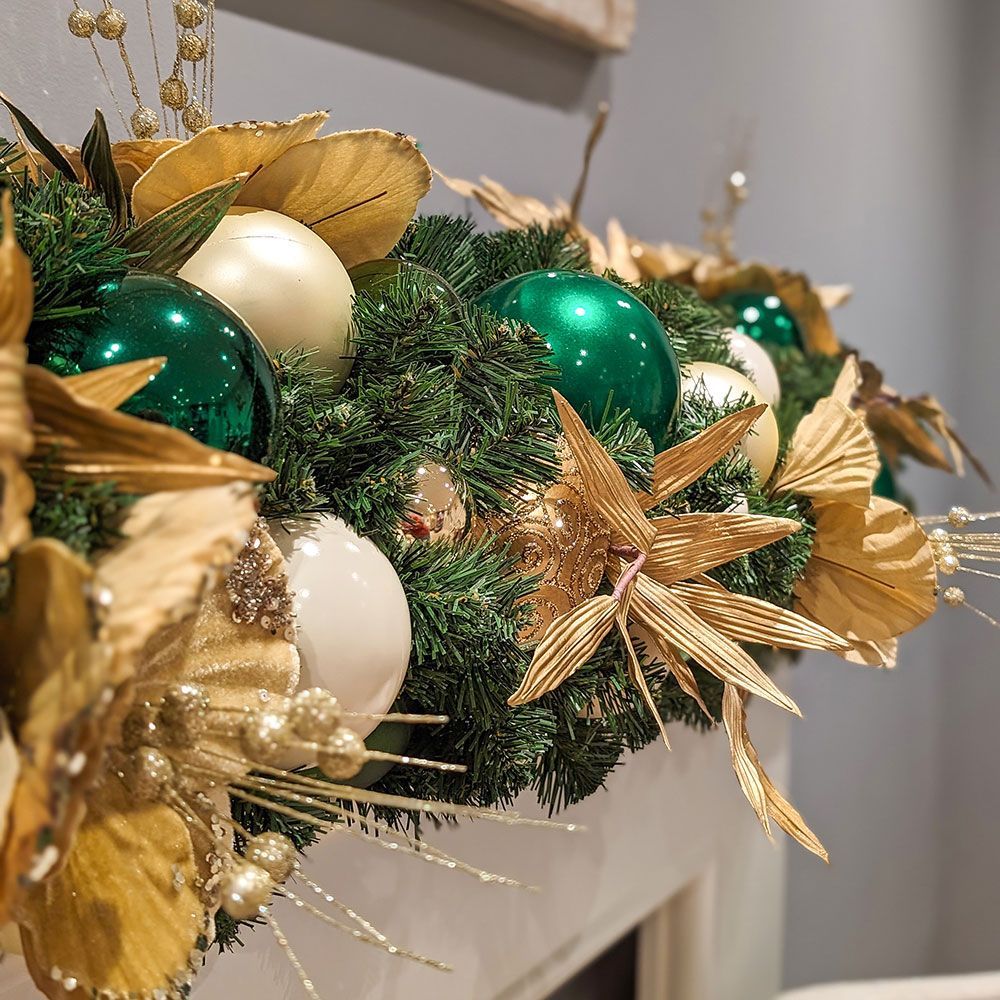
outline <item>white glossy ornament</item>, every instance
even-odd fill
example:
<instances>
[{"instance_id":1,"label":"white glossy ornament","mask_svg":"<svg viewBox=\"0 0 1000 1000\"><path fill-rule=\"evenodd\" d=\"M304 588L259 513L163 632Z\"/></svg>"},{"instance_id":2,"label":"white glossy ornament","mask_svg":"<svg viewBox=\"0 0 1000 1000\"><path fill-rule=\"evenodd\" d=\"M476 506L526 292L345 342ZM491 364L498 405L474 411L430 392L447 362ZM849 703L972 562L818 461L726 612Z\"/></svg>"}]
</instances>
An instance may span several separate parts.
<instances>
[{"instance_id":1,"label":"white glossy ornament","mask_svg":"<svg viewBox=\"0 0 1000 1000\"><path fill-rule=\"evenodd\" d=\"M338 384L347 376L352 365L351 348L353 285L339 258L323 240L302 224L280 213L249 207L234 207L227 213L211 236L180 270L179 276L217 297L241 316L256 334L269 353L299 347L316 352L310 357L313 365L334 371Z\"/></svg>"},{"instance_id":2,"label":"white glossy ornament","mask_svg":"<svg viewBox=\"0 0 1000 1000\"><path fill-rule=\"evenodd\" d=\"M389 711L404 681L410 654L411 634L410 617L405 592L391 564L371 541L361 538L340 519L328 516L318 520L276 521L271 524L271 534L286 561L289 588L293 591L298 631L297 644L301 657L300 691L319 686L333 693L344 712L381 714ZM373 731L379 720L346 716L344 723L363 738Z\"/></svg>"},{"instance_id":3,"label":"white glossy ornament","mask_svg":"<svg viewBox=\"0 0 1000 1000\"><path fill-rule=\"evenodd\" d=\"M730 329L724 331L731 353L746 366L750 380L757 386L766 402L773 406L777 406L781 397L781 390L779 376L772 360L766 349L756 340L744 333Z\"/></svg>"},{"instance_id":4,"label":"white glossy ornament","mask_svg":"<svg viewBox=\"0 0 1000 1000\"><path fill-rule=\"evenodd\" d=\"M455 542L465 533L467 513L448 468L435 462L428 461L417 467L414 477L414 492L410 501L407 521L403 532L410 537L434 540L441 538Z\"/></svg>"},{"instance_id":5,"label":"white glossy ornament","mask_svg":"<svg viewBox=\"0 0 1000 1000\"><path fill-rule=\"evenodd\" d=\"M745 395L758 403L767 401L757 386L741 373L721 365L705 362L695 362L682 369L682 392L686 394L697 390L702 384L709 398L720 406L734 403ZM772 408L769 404L763 414L758 418L750 432L742 438L737 447L751 462L764 482L769 478L776 462L779 440L778 426Z\"/></svg>"}]
</instances>

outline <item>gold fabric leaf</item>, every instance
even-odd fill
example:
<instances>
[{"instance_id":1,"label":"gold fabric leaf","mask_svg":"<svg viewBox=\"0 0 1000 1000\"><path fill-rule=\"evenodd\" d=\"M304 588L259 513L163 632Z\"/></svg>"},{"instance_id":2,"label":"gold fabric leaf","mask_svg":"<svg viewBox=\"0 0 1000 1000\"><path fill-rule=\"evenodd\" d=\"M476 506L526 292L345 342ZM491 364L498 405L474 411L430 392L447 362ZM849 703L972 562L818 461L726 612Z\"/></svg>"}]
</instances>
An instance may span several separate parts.
<instances>
[{"instance_id":1,"label":"gold fabric leaf","mask_svg":"<svg viewBox=\"0 0 1000 1000\"><path fill-rule=\"evenodd\" d=\"M829 311L847 303L853 295L853 290L851 286L846 284L815 286L814 290L823 308Z\"/></svg>"},{"instance_id":2,"label":"gold fabric leaf","mask_svg":"<svg viewBox=\"0 0 1000 1000\"><path fill-rule=\"evenodd\" d=\"M681 690L694 700L708 718L714 720L705 703L693 672L687 664L672 648L668 643L662 642L641 624L633 621L629 630L633 641L641 641L645 648L645 659L659 661L669 673L673 674Z\"/></svg>"},{"instance_id":3,"label":"gold fabric leaf","mask_svg":"<svg viewBox=\"0 0 1000 1000\"><path fill-rule=\"evenodd\" d=\"M20 767L17 748L4 712L0 709L0 845L4 844L9 825L10 807L18 782ZM4 943L0 940L0 950Z\"/></svg>"},{"instance_id":4,"label":"gold fabric leaf","mask_svg":"<svg viewBox=\"0 0 1000 1000\"><path fill-rule=\"evenodd\" d=\"M644 506L649 509L692 483L732 449L750 429L767 408L765 404L760 404L724 417L693 438L656 455L654 463L653 495L644 499Z\"/></svg>"},{"instance_id":5,"label":"gold fabric leaf","mask_svg":"<svg viewBox=\"0 0 1000 1000\"><path fill-rule=\"evenodd\" d=\"M134 801L116 775L110 774L90 798L88 815L79 831L65 870L31 891L20 914L25 957L36 984L50 1000L72 1000L106 991L119 995L174 996L181 981L200 966L199 940L211 939L210 914L198 887L207 872L198 868L188 827L179 814L166 804ZM78 983L72 990L64 985L68 976ZM51 976L54 967L61 971L62 981Z\"/></svg>"},{"instance_id":6,"label":"gold fabric leaf","mask_svg":"<svg viewBox=\"0 0 1000 1000\"><path fill-rule=\"evenodd\" d=\"M851 648L851 643L805 616L781 608L759 599L730 592L720 587L698 582L681 582L670 587L698 616L727 637L738 642L759 643L782 648L828 650L843 652Z\"/></svg>"},{"instance_id":7,"label":"gold fabric leaf","mask_svg":"<svg viewBox=\"0 0 1000 1000\"><path fill-rule=\"evenodd\" d=\"M898 640L894 638L889 640L873 641L854 640L851 644L851 648L843 654L844 660L861 665L892 669L896 667L898 648Z\"/></svg>"},{"instance_id":8,"label":"gold fabric leaf","mask_svg":"<svg viewBox=\"0 0 1000 1000\"><path fill-rule=\"evenodd\" d=\"M667 749L671 749L665 723L649 688L629 632L628 619L628 603L635 584L630 584L627 592L620 603L616 617L616 624L626 647L629 676L638 689L647 707L657 724L662 739Z\"/></svg>"},{"instance_id":9,"label":"gold fabric leaf","mask_svg":"<svg viewBox=\"0 0 1000 1000\"><path fill-rule=\"evenodd\" d=\"M794 591L806 614L846 638L879 641L889 639L912 629L931 616L935 608L936 569L930 543L914 516L899 504L874 496L868 510L838 503L815 505L816 533L812 555Z\"/></svg>"},{"instance_id":10,"label":"gold fabric leaf","mask_svg":"<svg viewBox=\"0 0 1000 1000\"><path fill-rule=\"evenodd\" d=\"M3 231L0 241L0 564L8 558L11 551L30 537L31 531L28 515L34 504L34 486L21 466L33 448L29 413L25 398L24 377L26 362L25 338L33 313L33 285L30 261L16 244L11 192L8 188L1 194Z\"/></svg>"},{"instance_id":11,"label":"gold fabric leaf","mask_svg":"<svg viewBox=\"0 0 1000 1000\"><path fill-rule=\"evenodd\" d=\"M64 378L63 383L69 387L74 395L104 409L114 410L130 398L161 372L167 360L164 356L145 359L105 367Z\"/></svg>"},{"instance_id":12,"label":"gold fabric leaf","mask_svg":"<svg viewBox=\"0 0 1000 1000\"><path fill-rule=\"evenodd\" d=\"M627 235L618 219L612 217L607 226L607 238L606 242L608 258L608 267L625 280L634 284L639 282L643 279L643 275L632 251L633 242Z\"/></svg>"},{"instance_id":13,"label":"gold fabric leaf","mask_svg":"<svg viewBox=\"0 0 1000 1000\"><path fill-rule=\"evenodd\" d=\"M639 574L631 605L632 614L660 643L672 646L691 656L699 665L726 683L733 684L750 693L755 694L795 714L801 714L794 701L784 694L745 651L702 620L671 590Z\"/></svg>"},{"instance_id":14,"label":"gold fabric leaf","mask_svg":"<svg viewBox=\"0 0 1000 1000\"><path fill-rule=\"evenodd\" d=\"M92 638L95 627L88 595L93 577L92 569L55 539L36 539L21 546L13 555L12 570L18 585L13 588L10 607L0 618L0 645L4 662L2 699L17 736L22 759L11 829L0 860L0 922L7 918L42 841L51 845L44 865L33 872L32 878L41 877L64 859L66 849L84 811L83 795L101 766L104 748L110 738L113 687L111 650L107 643Z\"/></svg>"},{"instance_id":15,"label":"gold fabric leaf","mask_svg":"<svg viewBox=\"0 0 1000 1000\"><path fill-rule=\"evenodd\" d=\"M238 554L257 516L253 491L243 483L214 488L149 495L134 503L121 528L124 540L99 561L97 571L99 583L111 592L103 625L119 657L127 657L131 676L131 657L140 652L161 627L181 620L196 610L206 592Z\"/></svg>"},{"instance_id":16,"label":"gold fabric leaf","mask_svg":"<svg viewBox=\"0 0 1000 1000\"><path fill-rule=\"evenodd\" d=\"M341 132L293 146L247 181L236 204L277 211L306 225L333 249L347 269L366 260L385 257L402 235L431 184L431 170L413 140L381 129Z\"/></svg>"},{"instance_id":17,"label":"gold fabric leaf","mask_svg":"<svg viewBox=\"0 0 1000 1000\"><path fill-rule=\"evenodd\" d=\"M112 143L112 159L122 181L126 194L130 194L138 178L147 171L154 161L164 152L182 144L183 140L171 138L144 140L124 140ZM80 148L57 143L57 147L74 169L81 182L89 186L90 180L82 161ZM46 176L51 176L54 170L51 164L42 158L41 167Z\"/></svg>"},{"instance_id":18,"label":"gold fabric leaf","mask_svg":"<svg viewBox=\"0 0 1000 1000\"><path fill-rule=\"evenodd\" d=\"M613 546L633 545L643 552L648 552L656 534L619 468L591 434L566 399L553 389L553 394L561 420L566 440L572 452L583 483L588 504L609 526Z\"/></svg>"},{"instance_id":19,"label":"gold fabric leaf","mask_svg":"<svg viewBox=\"0 0 1000 1000\"><path fill-rule=\"evenodd\" d=\"M502 185L486 177L480 179L480 184L450 177L435 170L445 185L463 197L476 199L479 203L497 222L509 229L522 229L536 224L547 230L557 219L556 214L541 201L531 196L513 194Z\"/></svg>"},{"instance_id":20,"label":"gold fabric leaf","mask_svg":"<svg viewBox=\"0 0 1000 1000\"><path fill-rule=\"evenodd\" d=\"M839 374L831 391L830 396L848 407L853 407L856 395L862 383L862 375L859 363L856 355L850 354L846 358Z\"/></svg>"},{"instance_id":21,"label":"gold fabric leaf","mask_svg":"<svg viewBox=\"0 0 1000 1000\"><path fill-rule=\"evenodd\" d=\"M521 603L531 604L533 611L531 618L518 635L522 644L537 644L556 618L596 594L604 573L610 541L610 533L592 514L583 493L580 477L573 475L555 483L542 496L526 499L507 517L491 517L485 524L515 561L514 570L520 575L540 578L535 591L521 599Z\"/></svg>"},{"instance_id":22,"label":"gold fabric leaf","mask_svg":"<svg viewBox=\"0 0 1000 1000\"><path fill-rule=\"evenodd\" d=\"M593 655L615 623L619 602L610 595L600 595L587 601L556 619L536 649L530 665L519 687L508 699L508 705L515 706L526 704L555 689Z\"/></svg>"},{"instance_id":23,"label":"gold fabric leaf","mask_svg":"<svg viewBox=\"0 0 1000 1000\"><path fill-rule=\"evenodd\" d=\"M801 524L791 519L739 513L692 513L658 518L649 521L656 528L656 536L642 571L662 584L670 584L706 571L787 536L799 530Z\"/></svg>"},{"instance_id":24,"label":"gold fabric leaf","mask_svg":"<svg viewBox=\"0 0 1000 1000\"><path fill-rule=\"evenodd\" d=\"M748 752L747 746L743 700L740 690L727 683L723 690L722 709L723 720L729 741L733 768L741 788L757 815L766 834L771 838L771 833L766 795L759 770Z\"/></svg>"},{"instance_id":25,"label":"gold fabric leaf","mask_svg":"<svg viewBox=\"0 0 1000 1000\"><path fill-rule=\"evenodd\" d=\"M874 442L861 417L836 398L824 397L799 423L794 433L788 456L772 488L772 493L796 492L810 497L815 501L837 501L865 508L871 497L871 487L881 464Z\"/></svg>"},{"instance_id":26,"label":"gold fabric leaf","mask_svg":"<svg viewBox=\"0 0 1000 1000\"><path fill-rule=\"evenodd\" d=\"M273 472L244 458L207 447L181 431L97 406L75 395L57 376L36 366L28 366L26 381L29 401L36 424L35 443L31 464L47 477L60 481L70 478L80 482L114 482L121 491L140 493L210 486L236 481L267 482L274 478Z\"/></svg>"},{"instance_id":27,"label":"gold fabric leaf","mask_svg":"<svg viewBox=\"0 0 1000 1000\"><path fill-rule=\"evenodd\" d=\"M143 223L157 213L197 192L242 173L252 173L270 165L290 148L315 138L328 117L326 112L316 111L286 122L245 122L209 127L185 142L162 153L133 186L132 209L137 223Z\"/></svg>"}]
</instances>

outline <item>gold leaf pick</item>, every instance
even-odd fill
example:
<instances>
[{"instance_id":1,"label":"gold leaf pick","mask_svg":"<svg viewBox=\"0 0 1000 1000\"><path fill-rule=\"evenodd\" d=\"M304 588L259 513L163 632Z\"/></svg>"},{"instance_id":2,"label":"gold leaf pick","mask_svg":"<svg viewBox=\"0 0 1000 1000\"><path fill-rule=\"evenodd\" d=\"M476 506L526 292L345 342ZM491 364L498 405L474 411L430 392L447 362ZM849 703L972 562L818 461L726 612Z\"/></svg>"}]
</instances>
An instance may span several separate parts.
<instances>
[{"instance_id":1,"label":"gold leaf pick","mask_svg":"<svg viewBox=\"0 0 1000 1000\"><path fill-rule=\"evenodd\" d=\"M866 508L871 497L871 488L880 466L880 460L873 440L862 418L837 398L827 397L820 400L811 412L800 421L795 431L788 456L772 488L773 495L793 491L810 497L815 501L838 501Z\"/></svg>"},{"instance_id":2,"label":"gold leaf pick","mask_svg":"<svg viewBox=\"0 0 1000 1000\"><path fill-rule=\"evenodd\" d=\"M682 579L686 579L739 557L798 531L801 524L791 519L739 513L691 513L654 519L649 522L656 528L656 536L643 569L644 573L663 584L670 584Z\"/></svg>"},{"instance_id":3,"label":"gold leaf pick","mask_svg":"<svg viewBox=\"0 0 1000 1000\"><path fill-rule=\"evenodd\" d=\"M665 723L660 714L656 703L650 691L639 660L633 645L628 626L628 613L631 596L634 589L634 583L630 583L618 608L616 623L625 645L627 653L629 674L631 679L638 689L647 707L657 724L662 739L667 749L671 749Z\"/></svg>"},{"instance_id":4,"label":"gold leaf pick","mask_svg":"<svg viewBox=\"0 0 1000 1000\"><path fill-rule=\"evenodd\" d=\"M26 361L25 337L31 321L33 306L33 285L30 261L16 243L11 191L6 188L0 197L4 233L0 239L0 564L8 558L11 551L30 537L31 531L28 515L34 504L34 486L21 466L33 448L29 413L25 399L24 376Z\"/></svg>"},{"instance_id":5,"label":"gold leaf pick","mask_svg":"<svg viewBox=\"0 0 1000 1000\"><path fill-rule=\"evenodd\" d=\"M842 655L848 662L887 669L893 669L897 664L898 640L894 638L889 640L871 641L855 640L851 645L851 649Z\"/></svg>"},{"instance_id":6,"label":"gold leaf pick","mask_svg":"<svg viewBox=\"0 0 1000 1000\"><path fill-rule=\"evenodd\" d=\"M926 535L911 513L899 504L874 496L868 510L838 503L815 505L816 530L814 548L802 578L797 582L794 593L807 615L849 639L887 640L915 628L932 614L935 608L936 573L933 553Z\"/></svg>"},{"instance_id":7,"label":"gold leaf pick","mask_svg":"<svg viewBox=\"0 0 1000 1000\"><path fill-rule=\"evenodd\" d=\"M523 229L535 224L547 229L558 220L556 214L541 201L530 196L514 194L495 181L482 176L480 184L450 177L435 169L437 176L451 189L464 198L473 197L495 220L508 229Z\"/></svg>"},{"instance_id":8,"label":"gold leaf pick","mask_svg":"<svg viewBox=\"0 0 1000 1000\"><path fill-rule=\"evenodd\" d=\"M781 608L759 599L730 592L721 587L688 581L674 584L670 589L676 594L706 622L727 637L738 642L760 643L783 648L829 650L843 652L851 648L851 643L809 618Z\"/></svg>"},{"instance_id":9,"label":"gold leaf pick","mask_svg":"<svg viewBox=\"0 0 1000 1000\"><path fill-rule=\"evenodd\" d=\"M856 354L849 354L846 358L831 392L830 396L848 407L853 407L855 400L855 396L862 383L862 374Z\"/></svg>"},{"instance_id":10,"label":"gold leaf pick","mask_svg":"<svg viewBox=\"0 0 1000 1000\"><path fill-rule=\"evenodd\" d=\"M45 477L91 482L114 482L121 491L141 493L209 486L235 481L266 482L274 478L273 472L244 458L207 447L181 431L114 411L109 411L76 396L58 377L36 366L29 366L26 379L30 405L36 422L36 440L31 462Z\"/></svg>"},{"instance_id":11,"label":"gold leaf pick","mask_svg":"<svg viewBox=\"0 0 1000 1000\"><path fill-rule=\"evenodd\" d=\"M733 768L741 788L756 813L767 836L772 837L770 826L766 795L759 770L748 752L745 737L745 716L742 696L739 690L730 684L724 684L722 707L723 721L729 740Z\"/></svg>"},{"instance_id":12,"label":"gold leaf pick","mask_svg":"<svg viewBox=\"0 0 1000 1000\"><path fill-rule=\"evenodd\" d=\"M70 388L74 395L104 409L115 410L151 381L161 372L167 361L167 357L154 357L96 369L63 379L64 384Z\"/></svg>"},{"instance_id":13,"label":"gold leaf pick","mask_svg":"<svg viewBox=\"0 0 1000 1000\"><path fill-rule=\"evenodd\" d=\"M784 694L745 651L702 620L670 589L640 574L632 600L632 611L639 622L662 643L671 645L692 656L699 665L720 679L761 697L797 715L801 714L794 701Z\"/></svg>"},{"instance_id":14,"label":"gold leaf pick","mask_svg":"<svg viewBox=\"0 0 1000 1000\"><path fill-rule=\"evenodd\" d=\"M656 534L619 468L586 428L579 416L565 398L553 389L553 394L563 427L566 440L572 452L582 479L588 504L608 525L611 531L613 546L635 546L643 553L648 553Z\"/></svg>"},{"instance_id":15,"label":"gold leaf pick","mask_svg":"<svg viewBox=\"0 0 1000 1000\"><path fill-rule=\"evenodd\" d=\"M515 706L526 704L555 689L593 655L615 623L620 601L609 595L599 595L583 603L555 620L536 649L528 670L519 687L508 699L508 705Z\"/></svg>"},{"instance_id":16,"label":"gold leaf pick","mask_svg":"<svg viewBox=\"0 0 1000 1000\"><path fill-rule=\"evenodd\" d=\"M765 404L759 404L722 418L693 438L658 454L654 460L653 495L644 499L643 506L649 509L692 483L733 448L750 429L767 408Z\"/></svg>"}]
</instances>

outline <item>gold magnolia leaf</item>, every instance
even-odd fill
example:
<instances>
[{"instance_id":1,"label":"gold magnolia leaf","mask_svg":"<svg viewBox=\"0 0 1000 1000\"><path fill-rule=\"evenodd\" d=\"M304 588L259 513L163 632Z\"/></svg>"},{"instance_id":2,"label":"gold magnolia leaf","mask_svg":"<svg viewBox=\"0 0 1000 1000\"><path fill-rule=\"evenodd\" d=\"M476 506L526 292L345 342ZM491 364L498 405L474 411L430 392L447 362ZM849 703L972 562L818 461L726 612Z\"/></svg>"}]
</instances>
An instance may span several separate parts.
<instances>
[{"instance_id":1,"label":"gold magnolia leaf","mask_svg":"<svg viewBox=\"0 0 1000 1000\"><path fill-rule=\"evenodd\" d=\"M898 647L898 640L894 638L889 640L873 641L854 640L851 645L851 649L843 654L844 659L852 663L889 669L896 667Z\"/></svg>"},{"instance_id":2,"label":"gold magnolia leaf","mask_svg":"<svg viewBox=\"0 0 1000 1000\"><path fill-rule=\"evenodd\" d=\"M801 714L794 701L784 694L744 650L705 622L668 588L640 574L633 594L631 608L634 617L662 644L671 646L689 655L707 671L725 682L757 695L797 715Z\"/></svg>"},{"instance_id":3,"label":"gold magnolia leaf","mask_svg":"<svg viewBox=\"0 0 1000 1000\"><path fill-rule=\"evenodd\" d=\"M643 498L643 506L648 510L692 483L732 449L750 429L767 408L766 404L759 404L727 416L716 422L693 438L656 455L654 462L653 495Z\"/></svg>"},{"instance_id":4,"label":"gold magnolia leaf","mask_svg":"<svg viewBox=\"0 0 1000 1000\"><path fill-rule=\"evenodd\" d=\"M245 484L232 484L220 487L173 493L156 493L140 499L130 509L120 531L125 538L97 563L97 581L111 593L102 623L119 659L127 658L129 677L132 673L132 659L163 626L177 622L197 610L205 594L238 554L257 516L253 490Z\"/></svg>"},{"instance_id":5,"label":"gold magnolia leaf","mask_svg":"<svg viewBox=\"0 0 1000 1000\"><path fill-rule=\"evenodd\" d=\"M911 408L900 400L868 403L865 408L865 417L872 432L876 437L887 462L896 463L902 455L908 455L925 465L948 472L956 471L944 450L923 425Z\"/></svg>"},{"instance_id":6,"label":"gold magnolia leaf","mask_svg":"<svg viewBox=\"0 0 1000 1000\"><path fill-rule=\"evenodd\" d=\"M265 482L274 479L274 472L239 456L207 447L181 431L97 406L79 397L55 375L34 365L25 372L28 397L35 423L35 445L30 464L45 477L62 481L69 477L79 482L114 482L121 491L140 493L210 486L236 481Z\"/></svg>"},{"instance_id":7,"label":"gold magnolia leaf","mask_svg":"<svg viewBox=\"0 0 1000 1000\"><path fill-rule=\"evenodd\" d=\"M137 180L162 153L182 144L183 140L171 138L145 140L124 140L112 143L112 159L121 179L126 194L130 194ZM90 179L82 161L81 150L77 147L56 143L56 148L60 151L75 171L81 183L90 186ZM40 158L42 172L50 178L56 169L46 159Z\"/></svg>"},{"instance_id":8,"label":"gold magnolia leaf","mask_svg":"<svg viewBox=\"0 0 1000 1000\"><path fill-rule=\"evenodd\" d=\"M823 308L828 311L845 304L850 300L853 294L852 286L846 284L834 285L814 286L814 290Z\"/></svg>"},{"instance_id":9,"label":"gold magnolia leaf","mask_svg":"<svg viewBox=\"0 0 1000 1000\"><path fill-rule=\"evenodd\" d=\"M149 358L101 368L64 378L64 382L76 396L104 409L115 410L151 381L161 372L167 361L166 356Z\"/></svg>"},{"instance_id":10,"label":"gold magnolia leaf","mask_svg":"<svg viewBox=\"0 0 1000 1000\"><path fill-rule=\"evenodd\" d=\"M12 824L0 861L0 923L7 917L25 884L43 877L64 860L68 845L84 811L83 796L101 767L104 748L112 736L115 683L111 647L93 636L96 626L89 601L93 570L55 539L35 539L21 546L13 555L12 568L15 581L9 609L0 618L0 648L3 652L2 700L17 737L22 759Z\"/></svg>"},{"instance_id":11,"label":"gold magnolia leaf","mask_svg":"<svg viewBox=\"0 0 1000 1000\"><path fill-rule=\"evenodd\" d=\"M788 455L772 488L772 494L795 492L808 496L815 501L837 501L865 508L871 497L871 488L881 463L873 440L862 418L838 399L827 397L820 400L809 414L802 418L795 431Z\"/></svg>"},{"instance_id":12,"label":"gold magnolia leaf","mask_svg":"<svg viewBox=\"0 0 1000 1000\"><path fill-rule=\"evenodd\" d=\"M667 644L651 633L643 626L632 622L629 632L634 641L640 641L645 645L646 658L660 661L668 672L672 674L683 692L693 699L706 716L714 722L715 720L704 701L694 673L684 660Z\"/></svg>"},{"instance_id":13,"label":"gold magnolia leaf","mask_svg":"<svg viewBox=\"0 0 1000 1000\"><path fill-rule=\"evenodd\" d=\"M875 496L868 510L838 503L815 505L816 533L812 554L793 592L808 616L845 637L866 641L890 639L912 629L931 616L935 608L936 570L929 539L911 513L897 503Z\"/></svg>"},{"instance_id":14,"label":"gold magnolia leaf","mask_svg":"<svg viewBox=\"0 0 1000 1000\"><path fill-rule=\"evenodd\" d=\"M306 225L333 249L347 269L364 261L385 257L402 235L431 184L431 170L413 140L381 129L341 132L293 146L249 179L237 200L238 205L274 210Z\"/></svg>"},{"instance_id":15,"label":"gold magnolia leaf","mask_svg":"<svg viewBox=\"0 0 1000 1000\"><path fill-rule=\"evenodd\" d=\"M566 441L572 452L583 483L587 501L592 510L606 522L611 531L612 544L616 546L629 545L637 547L643 554L648 552L656 534L619 468L587 429L571 405L554 389L553 394L562 424Z\"/></svg>"},{"instance_id":16,"label":"gold magnolia leaf","mask_svg":"<svg viewBox=\"0 0 1000 1000\"><path fill-rule=\"evenodd\" d=\"M167 804L135 801L115 774L109 774L90 798L88 814L78 833L64 870L31 891L19 914L25 958L35 983L50 1000L75 1000L82 996L178 996L181 985L200 965L200 953L211 938L210 912L199 892L199 883L209 875L206 863L197 863L191 836L183 817Z\"/></svg>"},{"instance_id":17,"label":"gold magnolia leaf","mask_svg":"<svg viewBox=\"0 0 1000 1000\"><path fill-rule=\"evenodd\" d=\"M756 550L798 531L802 525L791 519L739 513L706 513L701 512L662 517L650 520L657 532L642 572L663 584L671 584L682 579L686 579Z\"/></svg>"},{"instance_id":18,"label":"gold magnolia leaf","mask_svg":"<svg viewBox=\"0 0 1000 1000\"><path fill-rule=\"evenodd\" d=\"M219 182L243 173L253 173L271 164L290 148L314 138L329 116L326 112L316 111L286 122L245 122L209 127L185 142L163 152L136 182L132 194L132 210L137 223L143 223L159 212L182 200Z\"/></svg>"},{"instance_id":19,"label":"gold magnolia leaf","mask_svg":"<svg viewBox=\"0 0 1000 1000\"><path fill-rule=\"evenodd\" d=\"M651 693L629 633L628 616L628 606L634 586L633 582L627 589L616 614L616 624L624 642L627 653L629 676L638 689L647 707L657 724L662 739L667 749L671 749L665 723L661 716L656 702Z\"/></svg>"},{"instance_id":20,"label":"gold magnolia leaf","mask_svg":"<svg viewBox=\"0 0 1000 1000\"><path fill-rule=\"evenodd\" d=\"M7 188L0 195L3 232L0 242L0 563L6 561L11 551L30 537L31 529L28 516L34 504L34 486L22 466L34 446L24 384L27 351L24 342L33 312L33 285L30 261L16 243L11 191Z\"/></svg>"},{"instance_id":21,"label":"gold magnolia leaf","mask_svg":"<svg viewBox=\"0 0 1000 1000\"><path fill-rule=\"evenodd\" d=\"M637 283L642 280L643 274L633 254L633 242L627 235L618 219L612 218L607 225L607 234L606 241L608 260L608 267L625 280L632 283Z\"/></svg>"},{"instance_id":22,"label":"gold magnolia leaf","mask_svg":"<svg viewBox=\"0 0 1000 1000\"><path fill-rule=\"evenodd\" d=\"M619 601L610 595L599 595L583 603L555 620L536 649L530 665L519 687L508 699L508 705L515 706L526 704L555 689L593 655L607 634L615 624Z\"/></svg>"},{"instance_id":23,"label":"gold magnolia leaf","mask_svg":"<svg viewBox=\"0 0 1000 1000\"><path fill-rule=\"evenodd\" d=\"M848 407L854 407L856 396L862 384L863 378L858 358L855 354L848 354L831 391L830 396Z\"/></svg>"},{"instance_id":24,"label":"gold magnolia leaf","mask_svg":"<svg viewBox=\"0 0 1000 1000\"><path fill-rule=\"evenodd\" d=\"M671 588L698 616L725 636L737 642L759 643L782 648L828 650L843 652L851 648L850 642L808 618L756 598L730 592L724 588L700 582L687 581L674 584Z\"/></svg>"},{"instance_id":25,"label":"gold magnolia leaf","mask_svg":"<svg viewBox=\"0 0 1000 1000\"><path fill-rule=\"evenodd\" d=\"M476 199L480 204L495 220L508 229L523 229L536 224L547 230L557 220L556 214L541 201L530 196L514 194L497 182L485 177L480 178L480 184L450 177L434 169L445 185L463 197Z\"/></svg>"},{"instance_id":26,"label":"gold magnolia leaf","mask_svg":"<svg viewBox=\"0 0 1000 1000\"><path fill-rule=\"evenodd\" d=\"M741 788L756 813L767 836L771 838L771 833L766 795L759 770L747 750L745 723L745 714L742 695L738 689L730 684L724 684L722 707L723 722L728 736L733 768Z\"/></svg>"}]
</instances>

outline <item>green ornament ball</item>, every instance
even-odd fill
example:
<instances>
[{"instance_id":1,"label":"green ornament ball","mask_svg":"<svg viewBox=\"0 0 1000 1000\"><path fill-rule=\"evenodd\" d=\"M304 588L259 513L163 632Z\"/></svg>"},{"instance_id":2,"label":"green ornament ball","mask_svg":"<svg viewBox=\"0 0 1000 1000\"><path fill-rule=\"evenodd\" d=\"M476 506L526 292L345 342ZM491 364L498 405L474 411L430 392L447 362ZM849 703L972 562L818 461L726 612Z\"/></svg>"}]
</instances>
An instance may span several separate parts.
<instances>
[{"instance_id":1,"label":"green ornament ball","mask_svg":"<svg viewBox=\"0 0 1000 1000\"><path fill-rule=\"evenodd\" d=\"M477 305L508 319L531 325L554 353L552 359L562 376L554 384L592 428L610 404L612 410L629 410L632 418L649 433L658 451L665 445L667 433L679 407L681 378L677 357L660 321L639 299L617 284L594 274L543 269L508 279L492 287L477 300Z\"/></svg>"},{"instance_id":2,"label":"green ornament ball","mask_svg":"<svg viewBox=\"0 0 1000 1000\"><path fill-rule=\"evenodd\" d=\"M159 356L168 358L162 372L120 407L124 412L181 429L205 444L259 461L266 456L276 416L278 394L274 368L258 339L241 318L212 296L177 277L135 271L103 281L95 290L95 312L77 318L34 325L29 335L29 359L65 377L111 365Z\"/></svg>"},{"instance_id":3,"label":"green ornament ball","mask_svg":"<svg viewBox=\"0 0 1000 1000\"><path fill-rule=\"evenodd\" d=\"M398 722L382 722L365 739L366 749L399 755L404 755L410 742L413 727L409 724ZM355 777L341 783L360 788L367 788L379 781L395 766L393 762L372 760L366 763Z\"/></svg>"},{"instance_id":4,"label":"green ornament ball","mask_svg":"<svg viewBox=\"0 0 1000 1000\"><path fill-rule=\"evenodd\" d=\"M873 483L872 490L874 495L893 501L899 500L895 476L890 466L880 452L881 465Z\"/></svg>"},{"instance_id":5,"label":"green ornament ball","mask_svg":"<svg viewBox=\"0 0 1000 1000\"><path fill-rule=\"evenodd\" d=\"M450 305L457 312L461 306L461 300L453 288L436 272L422 265L394 258L387 258L367 261L356 265L347 271L356 291L363 291L377 297L387 286L398 282L422 292L429 291Z\"/></svg>"},{"instance_id":6,"label":"green ornament ball","mask_svg":"<svg viewBox=\"0 0 1000 1000\"><path fill-rule=\"evenodd\" d=\"M794 317L779 297L771 293L751 291L740 291L725 293L716 300L716 304L730 306L736 313L735 329L761 342L783 347L792 346L802 349L804 345L798 325Z\"/></svg>"}]
</instances>

